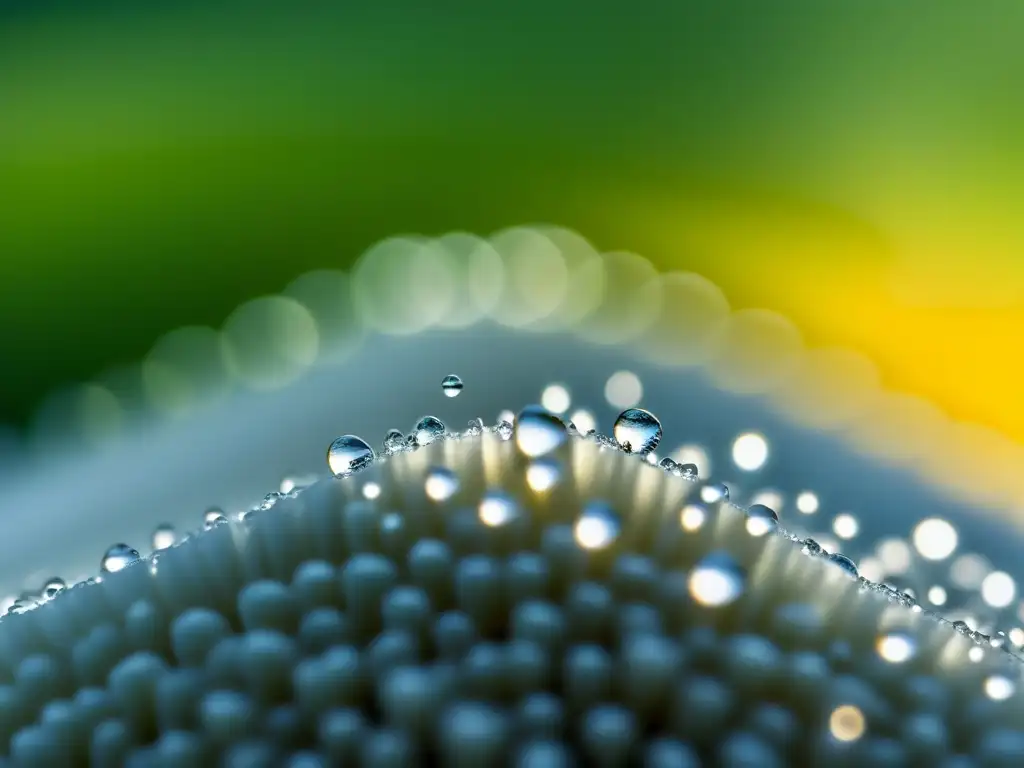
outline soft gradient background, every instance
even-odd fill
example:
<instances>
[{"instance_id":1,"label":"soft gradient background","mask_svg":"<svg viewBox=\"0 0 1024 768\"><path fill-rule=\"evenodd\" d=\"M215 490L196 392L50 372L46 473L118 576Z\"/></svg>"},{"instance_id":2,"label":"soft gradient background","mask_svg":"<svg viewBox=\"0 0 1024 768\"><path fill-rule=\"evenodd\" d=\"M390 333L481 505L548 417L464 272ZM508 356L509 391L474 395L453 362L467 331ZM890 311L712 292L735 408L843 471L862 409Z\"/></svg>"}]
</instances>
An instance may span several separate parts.
<instances>
[{"instance_id":1,"label":"soft gradient background","mask_svg":"<svg viewBox=\"0 0 1024 768\"><path fill-rule=\"evenodd\" d=\"M1024 439L1024 52L1024 4L1018 0L943 1L699 0L521 0L515 3L391 0L368 2L60 2L0 1L0 421L24 423L47 390L142 356L161 333L184 324L219 325L234 306L315 267L347 265L375 240L398 232L487 231L512 224L546 221L578 229L603 249L634 249L664 267L699 271L722 286L735 307L765 306L793 317L811 342L852 346L879 362L888 385L934 399L955 417L983 422Z\"/></svg>"}]
</instances>

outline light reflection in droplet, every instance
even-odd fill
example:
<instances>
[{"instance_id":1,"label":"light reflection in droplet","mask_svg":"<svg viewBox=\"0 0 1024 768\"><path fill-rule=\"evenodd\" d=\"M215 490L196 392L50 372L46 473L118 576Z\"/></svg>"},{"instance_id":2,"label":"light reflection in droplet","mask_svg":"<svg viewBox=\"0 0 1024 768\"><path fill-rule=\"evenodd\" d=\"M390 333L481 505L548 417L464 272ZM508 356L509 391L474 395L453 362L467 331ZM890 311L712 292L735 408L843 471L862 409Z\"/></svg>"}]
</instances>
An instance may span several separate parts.
<instances>
[{"instance_id":1,"label":"light reflection in droplet","mask_svg":"<svg viewBox=\"0 0 1024 768\"><path fill-rule=\"evenodd\" d=\"M696 466L700 477L705 478L710 477L712 470L712 465L709 457L706 451L702 446L693 444L685 444L670 455L679 465L692 464Z\"/></svg>"}]
</instances>

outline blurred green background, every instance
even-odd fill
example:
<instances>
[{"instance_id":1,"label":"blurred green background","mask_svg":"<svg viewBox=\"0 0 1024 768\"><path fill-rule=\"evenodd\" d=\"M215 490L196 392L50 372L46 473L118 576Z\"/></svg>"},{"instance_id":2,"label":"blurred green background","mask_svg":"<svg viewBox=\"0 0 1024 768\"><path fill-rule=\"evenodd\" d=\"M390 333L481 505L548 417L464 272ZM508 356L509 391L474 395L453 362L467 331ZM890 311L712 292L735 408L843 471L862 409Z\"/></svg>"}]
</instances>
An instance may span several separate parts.
<instances>
[{"instance_id":1,"label":"blurred green background","mask_svg":"<svg viewBox=\"0 0 1024 768\"><path fill-rule=\"evenodd\" d=\"M1024 301L1024 1L641 0L633 3L570 0L470 3L463 0L344 2L41 2L0 3L0 352L4 360L0 421L24 424L46 391L141 357L162 333L185 324L218 325L242 300L278 290L303 270L347 266L376 239L402 232L487 231L519 223L548 222L578 229L600 248L637 250L662 267L698 271L721 285L735 307L768 307L792 316L812 343L852 345L878 361L890 385L935 399L950 412L1024 437L1024 398L1019 397Z\"/></svg>"}]
</instances>

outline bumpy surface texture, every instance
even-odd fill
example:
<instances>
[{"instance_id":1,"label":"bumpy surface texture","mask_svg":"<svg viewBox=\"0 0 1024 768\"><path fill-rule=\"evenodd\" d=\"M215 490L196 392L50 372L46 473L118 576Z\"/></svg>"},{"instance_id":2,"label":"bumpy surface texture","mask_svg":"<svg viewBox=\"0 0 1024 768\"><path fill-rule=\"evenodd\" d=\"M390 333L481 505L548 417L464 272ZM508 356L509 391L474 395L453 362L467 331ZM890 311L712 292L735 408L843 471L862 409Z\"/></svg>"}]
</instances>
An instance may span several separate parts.
<instances>
[{"instance_id":1,"label":"bumpy surface texture","mask_svg":"<svg viewBox=\"0 0 1024 768\"><path fill-rule=\"evenodd\" d=\"M0 746L8 764L23 766L453 766L784 766L1024 766L1024 719L1017 662L866 583L729 503L701 501L701 486L592 439L574 438L533 459L507 434L483 431L396 453L348 477L323 480L94 582L70 588L42 606L0 622Z\"/></svg>"}]
</instances>

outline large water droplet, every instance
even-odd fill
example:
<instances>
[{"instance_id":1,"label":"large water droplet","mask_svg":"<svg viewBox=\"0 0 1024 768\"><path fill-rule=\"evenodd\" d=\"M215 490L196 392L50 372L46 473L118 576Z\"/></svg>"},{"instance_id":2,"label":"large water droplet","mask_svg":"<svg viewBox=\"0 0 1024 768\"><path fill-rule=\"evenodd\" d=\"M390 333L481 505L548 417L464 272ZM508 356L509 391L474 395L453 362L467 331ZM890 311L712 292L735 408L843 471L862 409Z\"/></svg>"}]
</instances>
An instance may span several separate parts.
<instances>
[{"instance_id":1,"label":"large water droplet","mask_svg":"<svg viewBox=\"0 0 1024 768\"><path fill-rule=\"evenodd\" d=\"M459 376L453 374L449 374L443 378L441 384L443 393L450 398L457 397L462 391L464 387L463 382Z\"/></svg>"},{"instance_id":2,"label":"large water droplet","mask_svg":"<svg viewBox=\"0 0 1024 768\"><path fill-rule=\"evenodd\" d=\"M577 542L581 547L590 550L602 550L612 545L621 535L622 525L620 517L608 504L602 501L591 501L585 505L575 523L574 528L574 535Z\"/></svg>"},{"instance_id":3,"label":"large water droplet","mask_svg":"<svg viewBox=\"0 0 1024 768\"><path fill-rule=\"evenodd\" d=\"M176 538L176 530L169 524L165 523L157 526L152 535L152 549L156 551L168 548L174 545Z\"/></svg>"},{"instance_id":4,"label":"large water droplet","mask_svg":"<svg viewBox=\"0 0 1024 768\"><path fill-rule=\"evenodd\" d=\"M760 537L776 530L778 526L779 519L777 514L772 508L762 504L751 504L747 511L746 529L750 535Z\"/></svg>"},{"instance_id":5,"label":"large water droplet","mask_svg":"<svg viewBox=\"0 0 1024 768\"><path fill-rule=\"evenodd\" d=\"M568 437L564 423L556 416L538 405L531 405L523 409L515 419L514 428L516 444L520 451L528 457L535 458L551 453L564 443Z\"/></svg>"},{"instance_id":6,"label":"large water droplet","mask_svg":"<svg viewBox=\"0 0 1024 768\"><path fill-rule=\"evenodd\" d=\"M217 507L211 507L204 512L203 522L205 530L206 528L208 530L228 521L222 510Z\"/></svg>"},{"instance_id":7,"label":"large water droplet","mask_svg":"<svg viewBox=\"0 0 1024 768\"><path fill-rule=\"evenodd\" d=\"M435 417L427 415L421 418L414 427L412 435L414 437L416 445L421 446L428 445L444 435L446 430L445 425L440 420Z\"/></svg>"},{"instance_id":8,"label":"large water droplet","mask_svg":"<svg viewBox=\"0 0 1024 768\"><path fill-rule=\"evenodd\" d=\"M620 447L627 452L642 454L646 454L654 450L660 442L663 434L661 423L652 413L643 409L631 408L621 412L615 422L613 429L614 436Z\"/></svg>"},{"instance_id":9,"label":"large water droplet","mask_svg":"<svg viewBox=\"0 0 1024 768\"><path fill-rule=\"evenodd\" d=\"M343 435L332 442L327 453L327 459L330 470L337 477L347 476L368 466L374 461L374 453L371 447L359 437L352 435Z\"/></svg>"},{"instance_id":10,"label":"large water droplet","mask_svg":"<svg viewBox=\"0 0 1024 768\"><path fill-rule=\"evenodd\" d=\"M383 443L383 450L386 455L390 455L401 451L405 446L406 437L400 430L394 429L390 429L385 435Z\"/></svg>"},{"instance_id":11,"label":"large water droplet","mask_svg":"<svg viewBox=\"0 0 1024 768\"><path fill-rule=\"evenodd\" d=\"M138 561L141 557L138 551L123 543L119 543L110 547L105 553L101 563L101 571L105 573L115 573Z\"/></svg>"},{"instance_id":12,"label":"large water droplet","mask_svg":"<svg viewBox=\"0 0 1024 768\"><path fill-rule=\"evenodd\" d=\"M443 502L449 500L458 490L460 485L458 477L452 470L445 467L436 467L429 470L425 479L425 493L432 501Z\"/></svg>"},{"instance_id":13,"label":"large water droplet","mask_svg":"<svg viewBox=\"0 0 1024 768\"><path fill-rule=\"evenodd\" d=\"M732 556L725 552L711 552L695 565L690 574L688 582L690 593L699 604L711 607L720 607L733 603L744 593L746 582L746 575L744 571Z\"/></svg>"},{"instance_id":14,"label":"large water droplet","mask_svg":"<svg viewBox=\"0 0 1024 768\"><path fill-rule=\"evenodd\" d=\"M478 508L478 515L480 520L487 525L493 527L499 527L509 524L519 516L519 508L515 500L506 494L498 491L489 491L482 499Z\"/></svg>"},{"instance_id":15,"label":"large water droplet","mask_svg":"<svg viewBox=\"0 0 1024 768\"><path fill-rule=\"evenodd\" d=\"M839 567L851 575L855 577L859 575L858 569L855 564L851 559L840 553L834 553L827 556L827 557L830 562Z\"/></svg>"},{"instance_id":16,"label":"large water droplet","mask_svg":"<svg viewBox=\"0 0 1024 768\"><path fill-rule=\"evenodd\" d=\"M47 580L44 585L41 593L43 598L48 599L53 599L58 594L66 589L66 583L62 578L54 577Z\"/></svg>"}]
</instances>

